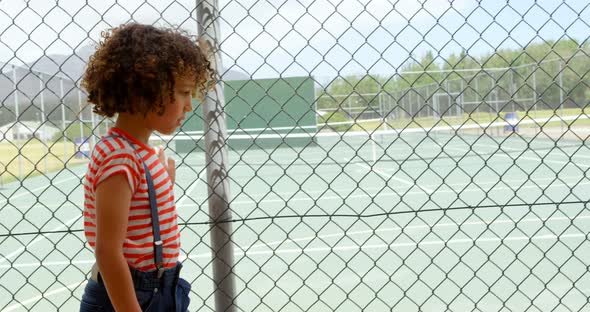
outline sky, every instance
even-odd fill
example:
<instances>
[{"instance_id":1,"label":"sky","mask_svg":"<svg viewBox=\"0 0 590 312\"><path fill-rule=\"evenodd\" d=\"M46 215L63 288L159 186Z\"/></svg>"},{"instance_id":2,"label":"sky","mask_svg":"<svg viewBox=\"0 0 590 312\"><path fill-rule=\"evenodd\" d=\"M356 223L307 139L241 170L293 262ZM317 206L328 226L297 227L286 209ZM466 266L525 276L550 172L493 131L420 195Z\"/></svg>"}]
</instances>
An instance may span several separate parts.
<instances>
[{"instance_id":1,"label":"sky","mask_svg":"<svg viewBox=\"0 0 590 312\"><path fill-rule=\"evenodd\" d=\"M500 48L521 48L531 43L570 37L581 42L588 40L590 15L590 5L583 0L523 0L509 1L487 0L309 0L219 0L222 60L225 68L241 71L254 78L269 78L308 75L327 77L371 73L391 76L413 57L418 59L428 51L433 51L439 62L450 55L465 50L473 57L489 54ZM128 21L180 27L196 35L197 31L195 1L179 0L161 0L153 1L133 0L117 1L109 0L67 1L45 0L0 0L0 61L19 65L33 61L45 54L70 54L84 45L96 43L102 31Z\"/></svg>"}]
</instances>

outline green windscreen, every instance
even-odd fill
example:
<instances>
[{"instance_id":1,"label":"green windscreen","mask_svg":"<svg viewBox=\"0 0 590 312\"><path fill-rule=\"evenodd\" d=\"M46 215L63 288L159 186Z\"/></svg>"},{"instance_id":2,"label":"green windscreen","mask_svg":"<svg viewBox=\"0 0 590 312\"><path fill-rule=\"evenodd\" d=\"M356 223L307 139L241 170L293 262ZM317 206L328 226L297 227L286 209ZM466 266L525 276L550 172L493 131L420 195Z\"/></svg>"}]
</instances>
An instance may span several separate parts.
<instances>
[{"instance_id":1,"label":"green windscreen","mask_svg":"<svg viewBox=\"0 0 590 312\"><path fill-rule=\"evenodd\" d=\"M271 149L283 146L300 147L315 143L311 137L306 137L260 140L254 142L246 140L233 140L232 136L251 135L255 137L260 135L271 134L316 133L315 98L313 80L309 77L291 77L289 78L250 80L240 80L224 82L225 109L225 116L228 132L227 148L234 149L257 148ZM197 101L194 101L194 112L187 120L181 130L181 134L188 134L196 138L203 133L202 109ZM187 139L180 143L175 139L175 147L177 153L184 153L203 149L204 140Z\"/></svg>"}]
</instances>

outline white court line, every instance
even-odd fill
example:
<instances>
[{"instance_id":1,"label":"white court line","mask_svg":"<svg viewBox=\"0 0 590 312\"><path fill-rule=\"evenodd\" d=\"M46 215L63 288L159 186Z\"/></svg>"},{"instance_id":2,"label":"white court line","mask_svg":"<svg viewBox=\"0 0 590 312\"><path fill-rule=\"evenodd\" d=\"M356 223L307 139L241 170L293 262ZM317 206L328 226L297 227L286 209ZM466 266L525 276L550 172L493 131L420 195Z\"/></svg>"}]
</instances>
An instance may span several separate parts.
<instances>
[{"instance_id":1,"label":"white court line","mask_svg":"<svg viewBox=\"0 0 590 312\"><path fill-rule=\"evenodd\" d=\"M508 183L518 183L520 184L531 181L530 179L520 180L511 179L509 180L501 180L501 182ZM357 188L330 188L329 190L336 192L351 191L359 190ZM486 185L494 185L498 183L498 181L483 181L479 182L472 182L479 186ZM299 192L299 191L295 193L291 192L287 193L287 192L274 193L278 196L286 197L294 195ZM451 184L443 184L451 188L456 187L465 187L465 183L455 183ZM304 193L311 194L322 194L327 193L324 191L313 191L309 190ZM540 179L535 179L535 181L555 181L555 178L538 178ZM364 187L363 190L382 190L382 187ZM424 187L436 187L440 186L440 184L428 184ZM234 203L250 203L250 201L235 201ZM409 188L405 189L400 189L396 191L402 192L409 190ZM422 194L422 192L417 192L410 192L407 194ZM336 194L342 197L351 194ZM198 200L206 199L206 197L197 197ZM576 179L571 182L578 182L580 179ZM387 171L393 169L380 169ZM560 179L567 181L567 178ZM564 184L562 185L571 186L568 184ZM268 195L264 193L260 193L263 195ZM254 196L258 194L250 194ZM192 205L186 205L191 207Z\"/></svg>"},{"instance_id":2,"label":"white court line","mask_svg":"<svg viewBox=\"0 0 590 312\"><path fill-rule=\"evenodd\" d=\"M26 249L46 239L46 236L40 236L25 246L21 247L7 255L8 256L1 257L0 261L0 265L11 258L22 253ZM81 215L67 221L61 225L50 231L57 231L61 230L68 225L83 217ZM196 186L198 181L198 179L191 187L188 192L192 192ZM180 202L181 204L188 197L184 195ZM74 178L69 178L60 182L61 183ZM201 175L199 175L199 179L202 179ZM73 207L78 207L74 205L70 205ZM206 171L204 169L201 174ZM63 206L55 206L58 207L64 207ZM52 235L50 233L45 235Z\"/></svg>"},{"instance_id":3,"label":"white court line","mask_svg":"<svg viewBox=\"0 0 590 312\"><path fill-rule=\"evenodd\" d=\"M391 192L385 193L381 192L374 194L363 194L347 196L346 199L353 198L359 198L383 196L394 196L400 194ZM327 197L313 198L306 197L300 198L293 198L288 201L310 201L325 200L342 199L342 196L325 196ZM20 248L0 261L0 264L17 254L22 252L27 247L29 247L45 239L45 237L39 237L25 247ZM66 223L57 227L54 231L60 230L65 226L81 218L81 215L70 220L66 221ZM480 188L466 188L461 190L463 192L482 191ZM456 190L453 189L449 190L445 190L437 191L437 193L456 193ZM253 201L236 201L231 204L249 204ZM559 184L552 184L553 187L566 187L570 185L561 183ZM493 190L513 190L509 187L497 187ZM286 202L282 199L278 199L276 200L266 200L263 202ZM540 186L534 185L529 186L524 186L519 189L536 188ZM414 191L413 192L409 192L406 194L423 194L423 192ZM577 183L577 186L590 184L590 182ZM483 182L479 184L493 184L493 182ZM547 179L546 180L554 181L554 179ZM543 185L540 187L549 186L551 185ZM519 180L515 180L513 181L522 182ZM192 185L194 187L196 183Z\"/></svg>"},{"instance_id":4,"label":"white court line","mask_svg":"<svg viewBox=\"0 0 590 312\"><path fill-rule=\"evenodd\" d=\"M420 186L421 185L415 184L407 180L395 177L392 175L383 172L375 168L372 168L366 165L358 163L356 163L357 165L366 169L374 172L389 179L392 179L407 185L411 186L415 186L421 189L425 192L431 195L434 191L428 188ZM343 158L347 161L349 161L349 159L347 158Z\"/></svg>"},{"instance_id":5,"label":"white court line","mask_svg":"<svg viewBox=\"0 0 590 312\"><path fill-rule=\"evenodd\" d=\"M470 225L484 224L505 223L514 223L514 220L495 220L490 223L479 221L463 223L461 224ZM532 222L538 220L556 221L567 220L571 219L563 217L557 217L559 218L535 219L526 219L520 222ZM342 234L328 234L330 235L318 236L313 236L306 238L302 238L288 241L308 240L319 237L326 238L336 236L342 236ZM432 227L429 225L421 225L417 226L412 226L404 227L404 229L416 229L426 227ZM320 199L304 198L291 199L294 201L316 201ZM372 195L363 194L350 196L348 198L370 197ZM434 225L435 226L457 226L457 223L445 223ZM400 230L400 228L392 228L377 230L375 232ZM331 196L333 197L320 197L325 200L342 199L341 197ZM399 194L393 193L379 193L375 195L393 196ZM363 231L359 232L351 232L345 234L348 235L362 234L368 231ZM261 245L269 245L282 243L286 241L278 241L280 242L263 244ZM26 246L27 247L45 238L43 237ZM534 186L526 186L522 188L538 188L535 184ZM253 203L250 201L245 201L241 202L236 202L241 204L248 203ZM577 217L577 219L588 219L589 217L583 216L581 217ZM259 245L249 246L247 248L261 247L260 243ZM579 185L590 185L589 181L584 183L580 183ZM269 200L264 202L273 201L284 202L284 200ZM56 262L56 264L66 264L71 262ZM0 268L10 268L10 266L0 265ZM447 190L445 191L438 191L442 193L451 192L453 190ZM415 191L410 193L422 194L424 193ZM17 252L21 252L25 248L20 248ZM11 258L15 252L14 252L7 256ZM38 264L38 262L34 262L29 266ZM565 183L558 186L568 186ZM466 191L481 191L476 189ZM511 189L509 188L495 188L498 189ZM0 264L4 262L3 259ZM367 232L373 232L372 230ZM85 263L84 261L79 263Z\"/></svg>"},{"instance_id":6,"label":"white court line","mask_svg":"<svg viewBox=\"0 0 590 312\"><path fill-rule=\"evenodd\" d=\"M499 146L500 150L509 150L521 152L527 151L521 149L510 147L504 147L500 145ZM589 158L590 160L590 156L584 155L580 155L574 154L570 156L572 157ZM552 155L547 153L548 157L556 157ZM554 147L562 149L564 147ZM576 147L577 149L577 146L573 146L571 147ZM534 151L534 147L532 150ZM571 155L567 155L565 156L569 156Z\"/></svg>"},{"instance_id":7,"label":"white court line","mask_svg":"<svg viewBox=\"0 0 590 312\"><path fill-rule=\"evenodd\" d=\"M521 236L501 238L478 238L474 240L469 238L457 239L452 239L447 241L441 240L435 240L418 242L383 244L361 245L355 245L328 247L297 248L257 251L242 251L234 252L234 256L242 257L258 255L302 254L303 253L324 252L345 251L355 251L375 249L388 249L392 250L398 248L409 247L432 246L441 245L446 246L452 244L463 244L504 242L519 241L546 240L556 240L574 238L589 238L590 234L565 234L563 235ZM40 296L35 297L8 307L2 312L8 312L45 298L52 296L65 291L70 291L86 283L86 281L75 283L56 289ZM189 255L187 258L193 259L198 258L211 258L210 252L198 255Z\"/></svg>"},{"instance_id":8,"label":"white court line","mask_svg":"<svg viewBox=\"0 0 590 312\"><path fill-rule=\"evenodd\" d=\"M486 221L476 221L460 223L447 223L420 225L401 227L394 227L382 229L345 232L338 232L330 234L317 235L271 242L244 246L235 246L240 249L242 254L247 253L251 253L250 249L261 247L268 247L288 242L293 242L310 241L316 239L350 236L382 232L391 232L404 230L427 229L442 227L460 227L470 225L484 225L525 223L534 222L549 222L566 221L570 222L572 218L564 217L550 217L548 218L531 218L519 220L505 219L498 219ZM30 267L67 265L72 264L91 264L96 261L94 259L90 260L60 261L20 263L8 265L0 265L0 269L21 268ZM211 253L205 253L194 255L179 255L180 260L190 259L207 258L211 257ZM580 220L590 219L590 216L580 216L575 219ZM567 234L574 235L584 236L584 234ZM472 239L468 242L478 241L479 239L474 240ZM326 248L327 251L332 248Z\"/></svg>"},{"instance_id":9,"label":"white court line","mask_svg":"<svg viewBox=\"0 0 590 312\"><path fill-rule=\"evenodd\" d=\"M41 261L41 262L38 261L26 263L20 263L8 265L4 264L5 265L0 265L0 269L19 268L27 268L34 267L32 268L39 267L60 266L74 264L78 265L83 264L87 264L88 268L96 262L94 258L90 260L65 261L49 261L45 262Z\"/></svg>"},{"instance_id":10,"label":"white court line","mask_svg":"<svg viewBox=\"0 0 590 312\"><path fill-rule=\"evenodd\" d=\"M21 253L24 249L33 245L45 239L45 237L39 237L24 247L22 247L8 255L4 259L0 260L0 265L4 262L15 255ZM291 199L288 201L311 201L324 200L343 199L338 196L329 196L327 197L321 197L317 199L307 198L299 198ZM358 198L382 196L394 196L400 194L394 193L378 193L373 195L367 194L362 194L349 196L346 198ZM66 224L60 226L53 231L59 230L67 224L71 223L80 218L81 216L70 220L66 222ZM237 202L232 202L232 204L249 204L253 201L235 201ZM470 188L462 190L465 192L477 191L481 191L483 190ZM455 190L443 190L436 193L446 193L451 192L455 193ZM266 200L263 202L286 202L283 200ZM511 188L507 187L498 187L493 190L501 190L506 189L511 190ZM520 188L522 189L531 188L539 188L535 185L530 186L526 186ZM554 184L553 186L558 186L565 187L570 185L564 184ZM423 194L423 192L413 191L415 192L408 192L411 194ZM576 184L579 185L590 185L590 182ZM578 217L584 219L587 217ZM476 222L471 224L477 224ZM442 224L437 226L443 226Z\"/></svg>"},{"instance_id":11,"label":"white court line","mask_svg":"<svg viewBox=\"0 0 590 312\"><path fill-rule=\"evenodd\" d=\"M300 165L305 162L310 162L314 163L316 162L318 163L322 161L327 161L322 165L341 165L342 163L334 161L330 158L326 157L327 158L318 158L316 159L299 156L293 159L289 158L288 157L285 161L293 162L294 164L298 164ZM275 165L275 162L277 162L285 167L294 166L286 163L281 164L278 159L261 159L259 160L243 160L237 161L233 163L230 162L230 166L236 165L237 166L244 166L251 165L248 161L254 161L258 163L265 163L271 165Z\"/></svg>"},{"instance_id":12,"label":"white court line","mask_svg":"<svg viewBox=\"0 0 590 312\"><path fill-rule=\"evenodd\" d=\"M0 260L0 264L1 264L13 257L20 254L26 249L44 240L45 240L47 235L51 235L53 233L49 233L38 237L28 244L24 246L19 248L1 259ZM67 221L61 225L57 227L50 231L58 231L62 229L68 225L81 218L82 218L82 215L81 215Z\"/></svg>"},{"instance_id":13,"label":"white court line","mask_svg":"<svg viewBox=\"0 0 590 312\"><path fill-rule=\"evenodd\" d=\"M479 238L475 239L467 238L446 240L436 240L420 242L397 243L387 244L359 245L328 247L319 247L299 248L283 249L263 251L249 251L241 252L241 256L275 254L302 253L314 252L360 250L369 249L392 249L402 247L415 247L435 245L444 245L482 242L483 243L496 242L519 241L544 240L551 240L567 238L590 238L590 234L575 234L553 235L547 234L549 235L531 236L521 236L500 238L496 237L490 238Z\"/></svg>"},{"instance_id":14,"label":"white court line","mask_svg":"<svg viewBox=\"0 0 590 312\"><path fill-rule=\"evenodd\" d=\"M331 200L338 199L343 200L342 196L324 196L317 198L302 197L300 198L292 198L288 200L278 199L261 200L265 203L280 202L280 203L302 201L310 201ZM345 199L370 197L375 198L379 196L397 196L401 194L404 195L411 195L424 194L424 191L410 191L412 192L403 193L381 192L374 194L363 194L346 196ZM465 188L460 190L439 190L431 194L451 193L455 194L459 191L463 193L468 192L481 192L503 190L515 190L511 187L494 187L496 188L485 190L487 189L471 188ZM541 187L569 187L570 185L561 183L560 184L542 185ZM229 204L246 204L257 203L256 201L233 201ZM528 189L538 189L540 186L534 185L520 187L519 190ZM575 186L586 185L590 185L590 182L585 182L579 183Z\"/></svg>"},{"instance_id":15,"label":"white court line","mask_svg":"<svg viewBox=\"0 0 590 312\"><path fill-rule=\"evenodd\" d=\"M332 247L304 248L297 248L257 251L241 251L241 257L260 255L298 254L317 252L354 251L373 249L393 249L403 247L413 247L442 245L446 246L450 244L462 244L467 243L471 245L476 242L485 243L520 241L545 240L557 240L569 238L589 238L590 234L566 234L562 235L521 236L501 238L496 237L471 239L470 238L452 239L447 241L437 240L413 243L402 243L384 244L340 246ZM8 307L2 312L9 312L21 308L26 308L25 305L36 302L41 299L55 295L65 291L71 291L76 288L85 285L88 281L83 281L79 283L74 283L51 291L40 296L36 296L32 298ZM184 259L211 258L211 252L198 255L190 255L187 257L179 257ZM239 256L240 252L233 255ZM64 263L69 264L70 262Z\"/></svg>"},{"instance_id":16,"label":"white court line","mask_svg":"<svg viewBox=\"0 0 590 312\"><path fill-rule=\"evenodd\" d=\"M442 245L480 242L484 243L513 241L552 240L566 238L576 238L580 237L589 238L590 234L571 234L557 235L523 236L500 238L481 238L473 239L469 238L445 240L436 240L421 242L384 244L339 246L333 247L305 248L295 248L285 249L257 251L250 251L249 249L260 247L268 247L289 241L293 242L338 236L346 236L370 233L401 230L400 226L395 228L380 229L368 231L343 232L317 236L312 236L295 239L289 239L281 241L247 246L244 248L237 246L242 251L234 252L235 256L240 256L256 255L304 253L332 251L353 251L371 249L390 249L402 247L414 247L434 245ZM11 311L18 308L41 299L78 287L86 283L86 282L72 284L32 298L23 302L9 307L2 311ZM94 262L94 260L82 260L80 261L70 261L39 263L40 262L22 264L4 265L0 266L0 268L12 268L30 266L43 266L77 264L89 264ZM563 220L572 221L568 218L564 217L541 218L520 220L519 222L534 222L559 221ZM503 223L516 223L515 220L504 219L502 220L493 220L489 222L478 221L463 223L460 226L467 225ZM188 259L207 258L212 257L210 253L193 255L181 255L178 259L183 260ZM429 225L408 226L403 229L433 228ZM459 226L455 223L434 224L433 227L446 226ZM588 219L590 216L582 216L575 219Z\"/></svg>"},{"instance_id":17,"label":"white court line","mask_svg":"<svg viewBox=\"0 0 590 312\"><path fill-rule=\"evenodd\" d=\"M590 156L586 155L582 155L574 154L570 156L573 158L577 158L575 157L582 158L590 159Z\"/></svg>"},{"instance_id":18,"label":"white court line","mask_svg":"<svg viewBox=\"0 0 590 312\"><path fill-rule=\"evenodd\" d=\"M8 198L2 199L1 198L0 203L6 203L8 199L12 200L13 199L28 195L29 196L33 193L37 191L44 190L46 190L48 186L44 186L40 187L30 190L28 190L22 193L14 195L9 196ZM81 176L76 176L68 178L67 178L63 180L55 182L51 181L51 185L53 186L59 184L75 179L80 179L83 177Z\"/></svg>"},{"instance_id":19,"label":"white court line","mask_svg":"<svg viewBox=\"0 0 590 312\"><path fill-rule=\"evenodd\" d=\"M293 239L287 239L280 241L275 241L267 243L261 243L248 246L244 249L248 249L263 247L268 247L281 244L287 242L294 242L309 241L320 238L320 239L336 237L341 237L375 233L380 232L391 232L404 230L431 229L441 227L461 227L467 225L482 225L505 224L514 224L518 223L539 222L566 221L571 222L571 218L563 217L550 217L548 218L531 218L519 220L505 219L491 220L491 222L483 221L476 221L460 223L446 223L408 226L404 227L394 227L382 229L345 232L340 232L329 234L315 236L310 236ZM582 216L580 217L576 217L576 220L590 219L590 216Z\"/></svg>"},{"instance_id":20,"label":"white court line","mask_svg":"<svg viewBox=\"0 0 590 312\"><path fill-rule=\"evenodd\" d=\"M510 179L509 180L489 181L472 182L479 186L490 185L494 185L499 182L508 183L506 184L516 183L520 184L533 181L529 179L522 180ZM72 208L78 208L79 206L68 202L68 203L60 205L44 205L43 207L50 208L48 209L65 207ZM329 190L336 193L340 192L353 191L358 190L358 188L330 188ZM465 187L466 184L473 184L470 182L468 183L460 183L442 184L453 189L456 187ZM280 192L275 194L279 196L287 197L296 194L292 192ZM535 182L546 181L556 181L556 178L540 178L534 180ZM327 192L323 191L313 191L309 190L304 192L308 194L323 194ZM372 190L382 190L382 187L364 187L363 190L367 191ZM185 204L179 203L176 207L194 207L194 203ZM427 184L423 186L428 188L441 186L441 184ZM204 197L190 197L194 200L201 201L207 198L206 196ZM573 180L570 182L577 182L581 179L574 179L560 178L564 181ZM380 170L386 172L394 170L394 169L381 168ZM397 189L400 193L409 189ZM409 194L420 194L423 192L411 192ZM568 184L556 185L559 186L572 186ZM340 196L346 196L351 194L337 194ZM240 203L239 200L233 203ZM398 187L393 187L395 191ZM260 193L263 195L268 195L264 193ZM583 181L580 185L584 185ZM440 193L444 191L436 191ZM254 196L257 194L252 194L250 195ZM375 195L381 194L379 192Z\"/></svg>"},{"instance_id":21,"label":"white court line","mask_svg":"<svg viewBox=\"0 0 590 312\"><path fill-rule=\"evenodd\" d=\"M590 155L585 155L583 154L581 155L577 153L570 156L575 157L590 159ZM562 147L558 147L561 149L567 149L576 148L579 152L579 146L564 146Z\"/></svg>"},{"instance_id":22,"label":"white court line","mask_svg":"<svg viewBox=\"0 0 590 312\"><path fill-rule=\"evenodd\" d=\"M505 147L494 151L494 155L493 153L491 157L496 156L508 158L514 161L521 159L526 160L530 160L538 162L547 163L554 163L558 164L565 165L572 163L573 162L567 162L555 160L548 160L544 158L537 158L519 155L519 156L515 158L499 153L495 153L498 151L502 152L502 149L512 149L517 151L521 151L520 149L516 149ZM451 147L445 147L451 150L460 151L464 153L471 153L475 151L471 150L468 150ZM590 168L590 165L576 163L576 165L581 167ZM474 144L475 145L487 148L489 148L489 146Z\"/></svg>"},{"instance_id":23,"label":"white court line","mask_svg":"<svg viewBox=\"0 0 590 312\"><path fill-rule=\"evenodd\" d=\"M179 200L176 205L176 207L180 207L183 206L184 201L188 198L190 198L190 196L186 195L192 193L198 184L199 180L203 180L202 174L206 174L206 168L204 169L202 169L200 174L198 175L198 179L192 183L192 184L187 191L183 193L183 194Z\"/></svg>"}]
</instances>

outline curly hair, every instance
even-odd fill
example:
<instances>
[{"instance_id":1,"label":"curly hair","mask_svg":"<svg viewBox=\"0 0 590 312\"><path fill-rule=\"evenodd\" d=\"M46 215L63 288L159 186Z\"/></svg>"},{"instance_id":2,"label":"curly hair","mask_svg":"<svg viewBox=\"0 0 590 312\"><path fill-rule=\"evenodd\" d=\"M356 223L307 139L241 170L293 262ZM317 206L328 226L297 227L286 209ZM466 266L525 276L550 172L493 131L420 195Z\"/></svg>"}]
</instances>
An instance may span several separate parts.
<instances>
[{"instance_id":1,"label":"curly hair","mask_svg":"<svg viewBox=\"0 0 590 312\"><path fill-rule=\"evenodd\" d=\"M195 77L195 87L191 96L203 96L214 80L214 72L203 50L183 31L132 23L119 26L101 34L103 39L94 54L90 59L82 81L82 85L88 93L88 102L95 104L93 110L97 114L109 117L121 112L146 114L151 110L163 115L166 96L173 101L175 81L176 77Z\"/></svg>"}]
</instances>

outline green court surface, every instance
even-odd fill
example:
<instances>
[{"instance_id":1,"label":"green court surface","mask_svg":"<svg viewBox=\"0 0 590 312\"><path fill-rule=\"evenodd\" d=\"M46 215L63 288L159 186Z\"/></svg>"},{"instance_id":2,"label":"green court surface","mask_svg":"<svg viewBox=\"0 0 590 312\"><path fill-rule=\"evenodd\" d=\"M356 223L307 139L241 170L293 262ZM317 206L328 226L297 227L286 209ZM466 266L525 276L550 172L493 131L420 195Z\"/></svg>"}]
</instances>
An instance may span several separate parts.
<instances>
[{"instance_id":1,"label":"green court surface","mask_svg":"<svg viewBox=\"0 0 590 312\"><path fill-rule=\"evenodd\" d=\"M425 137L381 136L370 142L318 137L317 144L303 148L254 149L230 152L231 206L234 219L235 268L238 305L242 311L438 311L447 310L516 311L589 310L590 284L590 240L589 178L590 150L582 141L560 140L558 144L545 137L526 138L513 135L494 137L471 135L456 137L440 134ZM82 228L82 189L79 183L86 166L77 166L53 175L32 178L6 186L1 192L0 229L4 235L0 240L0 310L5 311L76 311L93 258L91 250L84 245L83 232L5 236L9 233L50 232ZM176 193L182 238L183 277L193 285L190 311L214 311L211 251L207 211L204 154L174 155L178 163Z\"/></svg>"}]
</instances>

